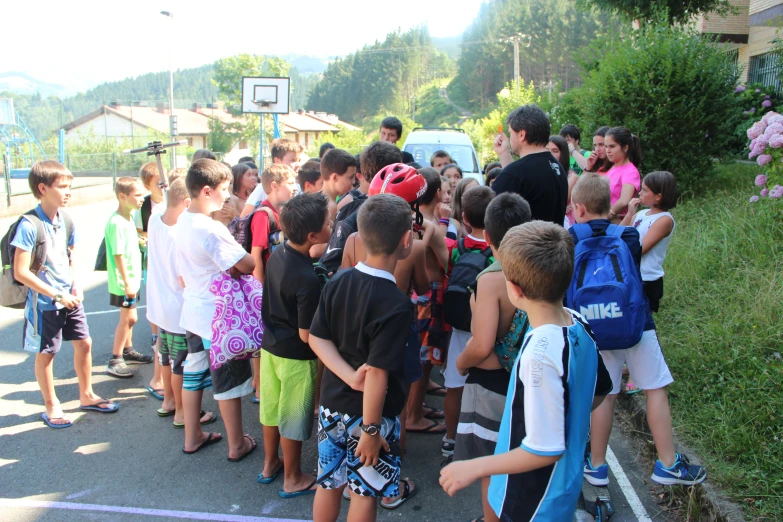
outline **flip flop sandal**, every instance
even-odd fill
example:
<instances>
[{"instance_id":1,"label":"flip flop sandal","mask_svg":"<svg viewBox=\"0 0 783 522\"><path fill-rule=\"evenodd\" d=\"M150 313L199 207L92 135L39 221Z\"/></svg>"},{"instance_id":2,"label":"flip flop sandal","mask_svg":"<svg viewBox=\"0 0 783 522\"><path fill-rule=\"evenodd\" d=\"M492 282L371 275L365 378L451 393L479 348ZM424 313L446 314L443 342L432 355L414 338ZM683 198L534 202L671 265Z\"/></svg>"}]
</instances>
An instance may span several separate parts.
<instances>
[{"instance_id":1,"label":"flip flop sandal","mask_svg":"<svg viewBox=\"0 0 783 522\"><path fill-rule=\"evenodd\" d=\"M254 404L258 404L260 403L260 399L257 397L253 396L252 401Z\"/></svg>"},{"instance_id":2,"label":"flip flop sandal","mask_svg":"<svg viewBox=\"0 0 783 522\"><path fill-rule=\"evenodd\" d=\"M396 509L402 505L408 500L414 496L418 493L418 487L412 490L410 488L410 484L408 479L403 479L401 481L404 485L404 489L402 495L396 500L392 503L386 504L382 501L380 502L380 506L385 509L392 510Z\"/></svg>"},{"instance_id":3,"label":"flip flop sandal","mask_svg":"<svg viewBox=\"0 0 783 522\"><path fill-rule=\"evenodd\" d=\"M193 454L197 452L203 448L213 444L215 444L221 441L223 437L215 437L216 434L214 432L210 432L206 440L193 451L187 451L183 446L182 452L189 455Z\"/></svg>"},{"instance_id":4,"label":"flip flop sandal","mask_svg":"<svg viewBox=\"0 0 783 522\"><path fill-rule=\"evenodd\" d=\"M257 442L253 438L248 435L244 435L244 438L250 440L252 444L251 449L242 455L238 457L234 458L229 457L226 459L230 462L239 462L243 460L255 450L257 446Z\"/></svg>"},{"instance_id":5,"label":"flip flop sandal","mask_svg":"<svg viewBox=\"0 0 783 522\"><path fill-rule=\"evenodd\" d=\"M281 497L279 498L288 499L306 495L314 494L318 489L311 489L316 485L317 479L314 479L310 485L305 489L289 493L284 491L283 489L278 490L278 495Z\"/></svg>"},{"instance_id":6,"label":"flip flop sandal","mask_svg":"<svg viewBox=\"0 0 783 522\"><path fill-rule=\"evenodd\" d=\"M445 413L441 410L424 405L424 410L429 410L429 412L424 414L423 417L430 420L439 420L445 418Z\"/></svg>"},{"instance_id":7,"label":"flip flop sandal","mask_svg":"<svg viewBox=\"0 0 783 522\"><path fill-rule=\"evenodd\" d=\"M442 397L445 397L446 393L446 388L442 386L437 386L432 388L428 388L426 394L431 395Z\"/></svg>"},{"instance_id":8,"label":"flip flop sandal","mask_svg":"<svg viewBox=\"0 0 783 522\"><path fill-rule=\"evenodd\" d=\"M102 413L112 413L116 412L119 408L119 404L104 399L94 404L86 406L80 404L80 409L86 411L96 411ZM103 404L111 404L112 406L108 408L103 408L99 406Z\"/></svg>"},{"instance_id":9,"label":"flip flop sandal","mask_svg":"<svg viewBox=\"0 0 783 522\"><path fill-rule=\"evenodd\" d=\"M643 390L639 388L632 382L628 383L628 382L624 384L623 385L623 391L624 391L626 395L634 395L639 393Z\"/></svg>"},{"instance_id":10,"label":"flip flop sandal","mask_svg":"<svg viewBox=\"0 0 783 522\"><path fill-rule=\"evenodd\" d=\"M259 474L257 478L257 482L265 485L270 484L284 471L284 467L282 464L279 469L276 471L269 477L264 477L263 472Z\"/></svg>"},{"instance_id":11,"label":"flip flop sandal","mask_svg":"<svg viewBox=\"0 0 783 522\"><path fill-rule=\"evenodd\" d=\"M150 386L149 385L145 387L146 391L153 397L157 399L163 401L164 397L163 393L158 393L164 391L161 389L154 389Z\"/></svg>"},{"instance_id":12,"label":"flip flop sandal","mask_svg":"<svg viewBox=\"0 0 783 522\"><path fill-rule=\"evenodd\" d=\"M158 408L160 409L157 409L157 415L160 417L167 417L172 416L175 414L175 410L166 410L162 408Z\"/></svg>"},{"instance_id":13,"label":"flip flop sandal","mask_svg":"<svg viewBox=\"0 0 783 522\"><path fill-rule=\"evenodd\" d=\"M351 495L349 490L347 486L346 486L343 491L342 496L343 499L346 500L350 501L351 499Z\"/></svg>"},{"instance_id":14,"label":"flip flop sandal","mask_svg":"<svg viewBox=\"0 0 783 522\"><path fill-rule=\"evenodd\" d=\"M421 429L405 429L409 433L432 434L443 435L447 430L445 425L434 421L430 425L425 428ZM437 431L432 428L438 428Z\"/></svg>"},{"instance_id":15,"label":"flip flop sandal","mask_svg":"<svg viewBox=\"0 0 783 522\"><path fill-rule=\"evenodd\" d=\"M217 415L213 413L209 419L199 422L202 426L206 425L211 424L217 421ZM176 421L172 423L174 428L179 429L185 429L185 422L176 422ZM200 410L200 418L205 416L207 412L204 410ZM162 410L158 410L159 412Z\"/></svg>"},{"instance_id":16,"label":"flip flop sandal","mask_svg":"<svg viewBox=\"0 0 783 522\"><path fill-rule=\"evenodd\" d=\"M64 418L62 417L58 417L50 418L46 413L42 413L41 416L43 420L50 428L57 429L61 429L68 428L72 426L72 421L69 420L66 424L56 424L51 421Z\"/></svg>"},{"instance_id":17,"label":"flip flop sandal","mask_svg":"<svg viewBox=\"0 0 783 522\"><path fill-rule=\"evenodd\" d=\"M479 517L472 520L471 522L485 522L485 519L483 515Z\"/></svg>"}]
</instances>

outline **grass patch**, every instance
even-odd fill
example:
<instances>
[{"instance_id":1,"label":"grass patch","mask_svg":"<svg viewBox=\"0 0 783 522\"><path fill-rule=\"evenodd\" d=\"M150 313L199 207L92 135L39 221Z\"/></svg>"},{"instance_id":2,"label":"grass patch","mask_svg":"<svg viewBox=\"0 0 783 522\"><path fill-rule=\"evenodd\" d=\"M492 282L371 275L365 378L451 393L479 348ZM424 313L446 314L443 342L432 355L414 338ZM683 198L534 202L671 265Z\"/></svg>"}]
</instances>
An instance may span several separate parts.
<instances>
[{"instance_id":1,"label":"grass patch","mask_svg":"<svg viewBox=\"0 0 783 522\"><path fill-rule=\"evenodd\" d=\"M760 170L752 164L719 165L714 185L706 195L683 201L674 212L677 226L666 261L666 293L656 319L664 352L676 380L670 389L675 428L679 436L699 451L709 469L709 480L723 488L732 498L746 506L749 516L756 520L783 520L783 362L780 358L783 346L783 203L770 201L751 204L747 201L753 193L753 178Z\"/></svg>"},{"instance_id":2,"label":"grass patch","mask_svg":"<svg viewBox=\"0 0 783 522\"><path fill-rule=\"evenodd\" d=\"M450 126L456 124L461 117L461 113L443 97L439 94L440 88L447 86L447 81L441 80L437 80L420 88L417 99L416 116L416 121L423 126Z\"/></svg>"}]
</instances>

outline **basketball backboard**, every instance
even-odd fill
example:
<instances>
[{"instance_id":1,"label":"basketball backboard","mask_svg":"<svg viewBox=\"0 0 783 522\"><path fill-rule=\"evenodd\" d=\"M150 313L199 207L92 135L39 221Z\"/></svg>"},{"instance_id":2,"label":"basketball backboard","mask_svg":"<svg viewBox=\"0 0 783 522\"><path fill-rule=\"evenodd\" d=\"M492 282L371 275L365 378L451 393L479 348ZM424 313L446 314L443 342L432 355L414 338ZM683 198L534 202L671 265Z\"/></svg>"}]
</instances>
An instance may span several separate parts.
<instances>
[{"instance_id":1,"label":"basketball backboard","mask_svg":"<svg viewBox=\"0 0 783 522\"><path fill-rule=\"evenodd\" d=\"M290 78L272 77L242 77L242 113L273 114L289 114Z\"/></svg>"}]
</instances>

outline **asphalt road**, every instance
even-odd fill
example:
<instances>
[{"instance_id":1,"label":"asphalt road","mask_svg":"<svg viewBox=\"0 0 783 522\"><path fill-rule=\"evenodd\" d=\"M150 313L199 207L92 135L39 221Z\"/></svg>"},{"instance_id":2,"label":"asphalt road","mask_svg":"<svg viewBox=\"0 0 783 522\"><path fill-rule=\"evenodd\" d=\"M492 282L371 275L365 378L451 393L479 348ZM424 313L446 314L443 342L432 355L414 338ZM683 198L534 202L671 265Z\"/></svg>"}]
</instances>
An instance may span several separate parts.
<instances>
[{"instance_id":1,"label":"asphalt road","mask_svg":"<svg viewBox=\"0 0 783 522\"><path fill-rule=\"evenodd\" d=\"M70 429L51 430L42 423L43 402L34 377L34 356L21 350L22 311L0 309L0 521L138 521L186 519L201 520L273 522L312 520L312 497L283 500L276 495L282 481L264 487L255 481L263 463L262 434L257 408L247 396L243 401L243 428L260 442L257 451L240 463L228 463L226 443L213 445L195 455L182 454L183 432L172 428L171 419L159 418L154 411L161 404L143 390L152 375L152 365L136 366L137 376L127 380L114 379L105 373L118 313L108 306L105 274L91 271L104 225L115 204L106 201L69 209L78 232L77 259L81 266L78 274L87 289L85 304L93 342L93 380L96 393L120 402L119 412L110 415L78 411L78 391L69 342L55 359L56 390L65 410L76 421ZM396 511L379 510L379 521L467 521L481 514L478 486L473 486L450 499L439 486L440 436L410 435L402 473L418 483L421 492ZM610 442L618 463L613 469L610 490L616 511L614 521L668 520L671 516L661 511L648 487L649 464L639 465L644 453L618 429ZM134 347L149 354L150 328L141 308L139 322L134 329ZM316 468L315 436L304 445L303 465L307 471ZM218 412L217 405L208 391L204 397L204 409ZM0 232L5 233L12 220L0 218ZM443 401L428 396L428 403L439 408ZM215 431L224 430L221 421L210 426ZM593 520L580 510L577 520ZM348 513L345 504L341 520Z\"/></svg>"}]
</instances>

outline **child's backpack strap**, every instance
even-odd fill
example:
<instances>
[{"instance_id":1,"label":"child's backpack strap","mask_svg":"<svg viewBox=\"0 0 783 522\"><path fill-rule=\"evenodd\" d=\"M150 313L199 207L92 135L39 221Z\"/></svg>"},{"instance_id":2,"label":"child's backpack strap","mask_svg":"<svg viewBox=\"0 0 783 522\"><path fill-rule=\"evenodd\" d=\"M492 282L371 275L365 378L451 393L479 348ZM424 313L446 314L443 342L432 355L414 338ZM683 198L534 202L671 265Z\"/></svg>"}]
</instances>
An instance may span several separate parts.
<instances>
[{"instance_id":1,"label":"child's backpack strap","mask_svg":"<svg viewBox=\"0 0 783 522\"><path fill-rule=\"evenodd\" d=\"M36 232L35 244L31 254L31 259L30 270L33 275L37 275L45 263L48 254L47 250L46 235L43 223L33 208L22 216L35 226Z\"/></svg>"},{"instance_id":2,"label":"child's backpack strap","mask_svg":"<svg viewBox=\"0 0 783 522\"><path fill-rule=\"evenodd\" d=\"M464 238L460 238L458 241L457 246L460 257L465 254L466 251L464 243Z\"/></svg>"},{"instance_id":3,"label":"child's backpack strap","mask_svg":"<svg viewBox=\"0 0 783 522\"><path fill-rule=\"evenodd\" d=\"M571 229L577 237L578 241L582 241L593 237L593 231L589 224L585 223L580 224L576 224L571 227Z\"/></svg>"},{"instance_id":4,"label":"child's backpack strap","mask_svg":"<svg viewBox=\"0 0 783 522\"><path fill-rule=\"evenodd\" d=\"M614 224L610 224L607 228L605 232L606 236L612 236L620 238L625 230L625 227Z\"/></svg>"},{"instance_id":5,"label":"child's backpack strap","mask_svg":"<svg viewBox=\"0 0 783 522\"><path fill-rule=\"evenodd\" d=\"M74 232L74 224L73 220L69 214L59 209L59 212L60 219L62 219L65 227L66 235L66 243L67 255L70 262L71 259L71 251L69 247L70 240Z\"/></svg>"}]
</instances>

